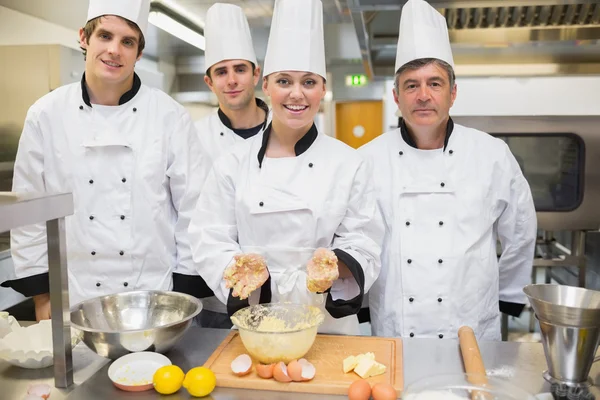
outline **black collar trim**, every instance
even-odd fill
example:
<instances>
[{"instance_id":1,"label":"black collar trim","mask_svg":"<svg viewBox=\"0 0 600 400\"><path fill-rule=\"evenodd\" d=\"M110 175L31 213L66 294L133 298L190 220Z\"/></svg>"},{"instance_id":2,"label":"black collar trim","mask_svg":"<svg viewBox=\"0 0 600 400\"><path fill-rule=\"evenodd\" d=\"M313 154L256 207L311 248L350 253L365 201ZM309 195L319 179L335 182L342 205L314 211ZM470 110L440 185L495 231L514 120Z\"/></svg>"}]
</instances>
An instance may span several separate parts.
<instances>
[{"instance_id":1,"label":"black collar trim","mask_svg":"<svg viewBox=\"0 0 600 400\"><path fill-rule=\"evenodd\" d=\"M119 100L119 105L122 105L128 102L135 97L135 96L139 91L141 87L141 81L138 75L134 71L134 76L132 88L121 96ZM82 97L84 102L87 106L92 107L89 95L85 81L85 72L82 77L81 82Z\"/></svg>"},{"instance_id":2,"label":"black collar trim","mask_svg":"<svg viewBox=\"0 0 600 400\"><path fill-rule=\"evenodd\" d=\"M409 133L405 122L401 117L400 122L401 135L404 141L410 146L417 149L417 146L411 135ZM446 133L443 150L445 151L449 141L449 139L453 131L454 125L452 118L449 118L446 128Z\"/></svg>"},{"instance_id":3,"label":"black collar trim","mask_svg":"<svg viewBox=\"0 0 600 400\"><path fill-rule=\"evenodd\" d=\"M313 124L306 134L295 144L294 148L296 157L300 155L307 151L314 142L318 136L318 132L315 124ZM268 143L272 127L270 123L263 133L262 144L257 156L259 165L260 169L265 156Z\"/></svg>"},{"instance_id":4,"label":"black collar trim","mask_svg":"<svg viewBox=\"0 0 600 400\"><path fill-rule=\"evenodd\" d=\"M269 109L267 104L262 100L256 97L256 105L264 111L265 111L265 118L263 122L258 126L266 126L267 120L269 113ZM233 128L230 120L220 108L218 110L218 115L220 120L227 128L236 133L236 129ZM244 131L243 129L239 131ZM250 128L253 129L255 128Z\"/></svg>"}]
</instances>

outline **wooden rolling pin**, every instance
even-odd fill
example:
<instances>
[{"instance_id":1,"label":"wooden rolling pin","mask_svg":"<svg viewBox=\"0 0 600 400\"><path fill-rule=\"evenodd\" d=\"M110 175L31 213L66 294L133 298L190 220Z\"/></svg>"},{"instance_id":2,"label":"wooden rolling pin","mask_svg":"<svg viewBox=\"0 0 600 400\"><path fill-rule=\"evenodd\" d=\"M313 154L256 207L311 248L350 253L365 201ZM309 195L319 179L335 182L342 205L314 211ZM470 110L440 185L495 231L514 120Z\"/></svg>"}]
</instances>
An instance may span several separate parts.
<instances>
[{"instance_id":1,"label":"wooden rolling pin","mask_svg":"<svg viewBox=\"0 0 600 400\"><path fill-rule=\"evenodd\" d=\"M472 328L468 326L463 326L459 329L458 333L460 348L465 370L468 375L467 378L470 383L474 385L487 385L488 381L485 368L474 332ZM473 400L478 399L484 399L492 397L483 393L474 391L471 396Z\"/></svg>"}]
</instances>

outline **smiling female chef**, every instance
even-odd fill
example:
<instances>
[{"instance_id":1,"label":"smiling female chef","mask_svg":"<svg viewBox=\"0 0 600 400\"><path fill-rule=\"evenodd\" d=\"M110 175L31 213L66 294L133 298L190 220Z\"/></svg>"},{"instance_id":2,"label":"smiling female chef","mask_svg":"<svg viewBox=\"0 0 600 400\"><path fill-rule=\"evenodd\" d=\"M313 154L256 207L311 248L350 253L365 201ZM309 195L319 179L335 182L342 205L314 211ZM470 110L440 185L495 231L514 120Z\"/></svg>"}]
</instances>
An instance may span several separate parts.
<instances>
[{"instance_id":1,"label":"smiling female chef","mask_svg":"<svg viewBox=\"0 0 600 400\"><path fill-rule=\"evenodd\" d=\"M275 5L265 63L263 90L271 99L273 120L264 133L248 140L216 161L203 189L190 225L190 242L199 273L223 303L227 304L229 315L248 304L285 301L317 305L326 310L321 332L358 334L358 320L355 314L360 310L364 293L371 287L380 270L380 245L383 235L383 223L375 202L370 170L356 151L339 141L318 132L313 121L325 92L325 63L322 8L321 0L278 0Z\"/></svg>"}]
</instances>

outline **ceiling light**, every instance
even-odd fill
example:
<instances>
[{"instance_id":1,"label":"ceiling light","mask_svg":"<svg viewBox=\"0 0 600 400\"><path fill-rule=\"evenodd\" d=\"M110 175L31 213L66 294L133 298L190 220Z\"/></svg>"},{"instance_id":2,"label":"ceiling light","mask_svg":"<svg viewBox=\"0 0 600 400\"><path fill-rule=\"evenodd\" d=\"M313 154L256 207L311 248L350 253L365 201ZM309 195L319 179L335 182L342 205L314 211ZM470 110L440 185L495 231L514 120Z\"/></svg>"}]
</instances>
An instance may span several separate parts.
<instances>
[{"instance_id":1,"label":"ceiling light","mask_svg":"<svg viewBox=\"0 0 600 400\"><path fill-rule=\"evenodd\" d=\"M159 11L151 11L149 17L149 22L170 34L202 50L205 50L205 40L204 36L182 24L169 16Z\"/></svg>"}]
</instances>

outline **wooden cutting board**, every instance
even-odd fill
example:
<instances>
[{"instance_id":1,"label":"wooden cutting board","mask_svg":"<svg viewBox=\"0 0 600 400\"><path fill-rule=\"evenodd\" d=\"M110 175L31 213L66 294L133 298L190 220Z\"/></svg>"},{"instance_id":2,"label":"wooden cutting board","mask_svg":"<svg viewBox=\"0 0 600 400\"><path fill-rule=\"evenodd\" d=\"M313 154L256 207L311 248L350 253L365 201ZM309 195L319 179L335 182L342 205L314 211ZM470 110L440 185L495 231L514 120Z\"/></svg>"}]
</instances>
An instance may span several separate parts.
<instances>
[{"instance_id":1,"label":"wooden cutting board","mask_svg":"<svg viewBox=\"0 0 600 400\"><path fill-rule=\"evenodd\" d=\"M367 379L371 385L380 382L391 383L395 388L399 397L403 392L403 384L402 343L401 339L361 336L317 335L314 344L304 358L311 362L316 368L316 374L313 380L306 382L299 382L281 383L271 379L262 379L257 375L254 366L251 373L243 377L239 377L233 374L230 367L231 361L240 355L247 352L237 331L232 331L212 354L204 365L209 368L216 374L217 386L222 387L291 392L317 393L346 395L350 384L357 379L361 379L355 372L344 374L342 366L343 359L349 356L373 351L376 360L387 367L384 374Z\"/></svg>"}]
</instances>

